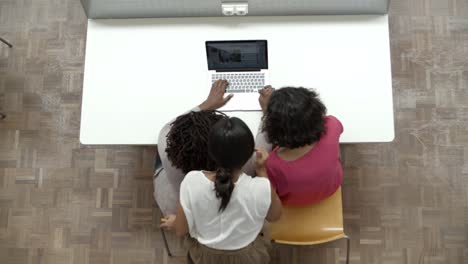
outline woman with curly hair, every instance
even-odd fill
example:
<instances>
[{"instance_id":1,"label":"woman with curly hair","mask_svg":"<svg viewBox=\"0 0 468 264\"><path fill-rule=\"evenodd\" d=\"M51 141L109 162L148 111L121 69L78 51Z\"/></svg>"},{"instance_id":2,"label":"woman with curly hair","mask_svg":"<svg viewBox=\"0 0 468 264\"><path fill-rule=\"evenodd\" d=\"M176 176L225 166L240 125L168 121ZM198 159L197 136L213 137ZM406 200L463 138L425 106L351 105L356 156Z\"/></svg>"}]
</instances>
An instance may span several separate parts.
<instances>
[{"instance_id":1,"label":"woman with curly hair","mask_svg":"<svg viewBox=\"0 0 468 264\"><path fill-rule=\"evenodd\" d=\"M266 87L260 93L260 103L264 112L262 131L266 132L266 138L274 147L266 163L268 176L284 205L306 205L318 202L332 195L341 185L343 171L339 151L339 138L343 131L343 127L341 123L336 117L326 114L326 108L319 98L316 92L302 87L298 88L288 87L273 91L272 87Z\"/></svg>"},{"instance_id":2,"label":"woman with curly hair","mask_svg":"<svg viewBox=\"0 0 468 264\"><path fill-rule=\"evenodd\" d=\"M225 90L228 81L220 80L214 83L207 98L203 103L165 125L160 131L158 141L158 156L160 163L155 173L154 183L154 197L159 207L165 216L175 213L179 197L179 193L180 185L185 175L190 171L203 169L212 170L216 167L213 159L209 157L207 148L208 142L208 137L211 127L225 115L215 110L226 104L231 99L232 95L225 96Z\"/></svg>"}]
</instances>

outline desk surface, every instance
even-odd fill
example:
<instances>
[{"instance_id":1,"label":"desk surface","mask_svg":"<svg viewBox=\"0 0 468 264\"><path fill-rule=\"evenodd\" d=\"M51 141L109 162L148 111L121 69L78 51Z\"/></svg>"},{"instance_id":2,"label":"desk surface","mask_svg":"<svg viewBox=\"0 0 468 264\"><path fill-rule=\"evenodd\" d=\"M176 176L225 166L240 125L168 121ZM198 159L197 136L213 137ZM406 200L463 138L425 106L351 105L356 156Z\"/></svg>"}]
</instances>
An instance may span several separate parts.
<instances>
[{"instance_id":1,"label":"desk surface","mask_svg":"<svg viewBox=\"0 0 468 264\"><path fill-rule=\"evenodd\" d=\"M394 139L393 106L388 21L387 15L372 16L337 16L186 18L99 20L88 20L88 27L81 120L80 141L84 144L132 144L147 145L156 144L159 131L166 122L203 101L208 93L205 40L254 39L268 39L270 80L273 87L300 86L317 89L328 109L328 113L337 116L344 124L344 132L341 138L341 143L362 142L388 142ZM261 116L260 112L230 112L229 114L243 119L253 131L257 130Z\"/></svg>"}]
</instances>

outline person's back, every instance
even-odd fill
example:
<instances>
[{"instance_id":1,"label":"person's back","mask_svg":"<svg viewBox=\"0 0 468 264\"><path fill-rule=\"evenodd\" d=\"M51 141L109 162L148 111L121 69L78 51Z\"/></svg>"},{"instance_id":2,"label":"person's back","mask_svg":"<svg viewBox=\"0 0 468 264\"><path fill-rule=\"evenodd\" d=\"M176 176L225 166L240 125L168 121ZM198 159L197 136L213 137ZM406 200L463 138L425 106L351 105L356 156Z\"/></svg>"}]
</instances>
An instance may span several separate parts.
<instances>
[{"instance_id":1,"label":"person's back","mask_svg":"<svg viewBox=\"0 0 468 264\"><path fill-rule=\"evenodd\" d=\"M274 149L267 160L267 170L273 186L277 187L277 192L284 205L306 205L318 202L334 194L341 184L343 171L339 155L339 137L342 131L341 125L335 117L331 116L326 116L326 132L314 146L302 155L297 157L293 157L279 148Z\"/></svg>"},{"instance_id":2,"label":"person's back","mask_svg":"<svg viewBox=\"0 0 468 264\"><path fill-rule=\"evenodd\" d=\"M290 205L308 205L324 199L332 195L341 185L343 174L339 151L339 138L344 129L339 120L333 116L325 116L326 108L318 98L315 92L302 88L283 88L274 92L269 100L265 115L263 130L267 132L267 138L276 147L270 154L266 164L268 175L283 204Z\"/></svg>"},{"instance_id":3,"label":"person's back","mask_svg":"<svg viewBox=\"0 0 468 264\"><path fill-rule=\"evenodd\" d=\"M189 233L191 237L188 253L190 263L241 263L245 264L254 263L269 263L269 256L265 241L259 235L265 220L274 221L279 219L281 212L281 203L276 193L271 190L271 186L266 174L266 169L264 165L268 155L265 151L257 150L257 177L253 178L242 172L242 168L254 152L254 138L246 124L239 119L225 117L216 123L211 130L208 141L208 149L209 155L216 163L217 167L215 171L193 171L187 174L181 185L180 196L180 204L177 210L177 216L168 217L162 227L175 227L176 234L180 236Z\"/></svg>"},{"instance_id":4,"label":"person's back","mask_svg":"<svg viewBox=\"0 0 468 264\"><path fill-rule=\"evenodd\" d=\"M185 178L181 186L181 203L187 218L191 236L196 239L202 244L210 248L228 250L235 250L245 247L255 239L261 230L266 216L271 204L271 198L270 184L267 178L259 177L254 178L245 174L241 174L235 183L235 187L232 192L229 203L221 213L219 209L220 202L214 191L215 183L211 180L201 171L191 171Z\"/></svg>"}]
</instances>

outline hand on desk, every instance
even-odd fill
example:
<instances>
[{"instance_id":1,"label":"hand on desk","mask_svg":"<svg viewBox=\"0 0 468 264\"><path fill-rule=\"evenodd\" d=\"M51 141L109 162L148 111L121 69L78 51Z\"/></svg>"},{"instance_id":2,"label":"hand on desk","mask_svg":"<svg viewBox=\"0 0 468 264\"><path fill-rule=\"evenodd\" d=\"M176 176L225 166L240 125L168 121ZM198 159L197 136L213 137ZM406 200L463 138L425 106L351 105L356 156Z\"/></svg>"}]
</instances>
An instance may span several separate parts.
<instances>
[{"instance_id":1,"label":"hand on desk","mask_svg":"<svg viewBox=\"0 0 468 264\"><path fill-rule=\"evenodd\" d=\"M207 98L203 103L198 106L202 110L215 110L225 105L233 96L233 94L230 94L225 97L225 94L228 83L226 80L216 80L218 81L214 82L212 86L209 94Z\"/></svg>"}]
</instances>

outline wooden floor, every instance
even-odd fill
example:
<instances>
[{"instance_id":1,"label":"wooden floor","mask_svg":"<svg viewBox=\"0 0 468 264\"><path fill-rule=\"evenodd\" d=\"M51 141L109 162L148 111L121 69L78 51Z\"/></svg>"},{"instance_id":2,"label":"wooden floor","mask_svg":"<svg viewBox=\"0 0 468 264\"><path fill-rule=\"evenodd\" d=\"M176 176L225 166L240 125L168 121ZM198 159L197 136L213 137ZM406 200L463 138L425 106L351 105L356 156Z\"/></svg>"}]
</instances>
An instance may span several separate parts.
<instances>
[{"instance_id":1,"label":"wooden floor","mask_svg":"<svg viewBox=\"0 0 468 264\"><path fill-rule=\"evenodd\" d=\"M184 263L184 258L167 258L158 229L159 215L152 198L152 160L155 154L155 147L86 147L79 144L80 111L86 31L86 19L78 0L0 0L0 36L10 40L15 48L0 47L0 110L8 115L0 124L0 264L110 264ZM346 230L352 238L351 263L417 264L426 263L468 264L468 0L392 0L390 14L391 42L396 128L396 140L388 144L364 144L343 146L345 163L344 194L344 211ZM275 247L273 263L344 263L344 240L319 247ZM171 245L182 255L180 243L171 238Z\"/></svg>"}]
</instances>

